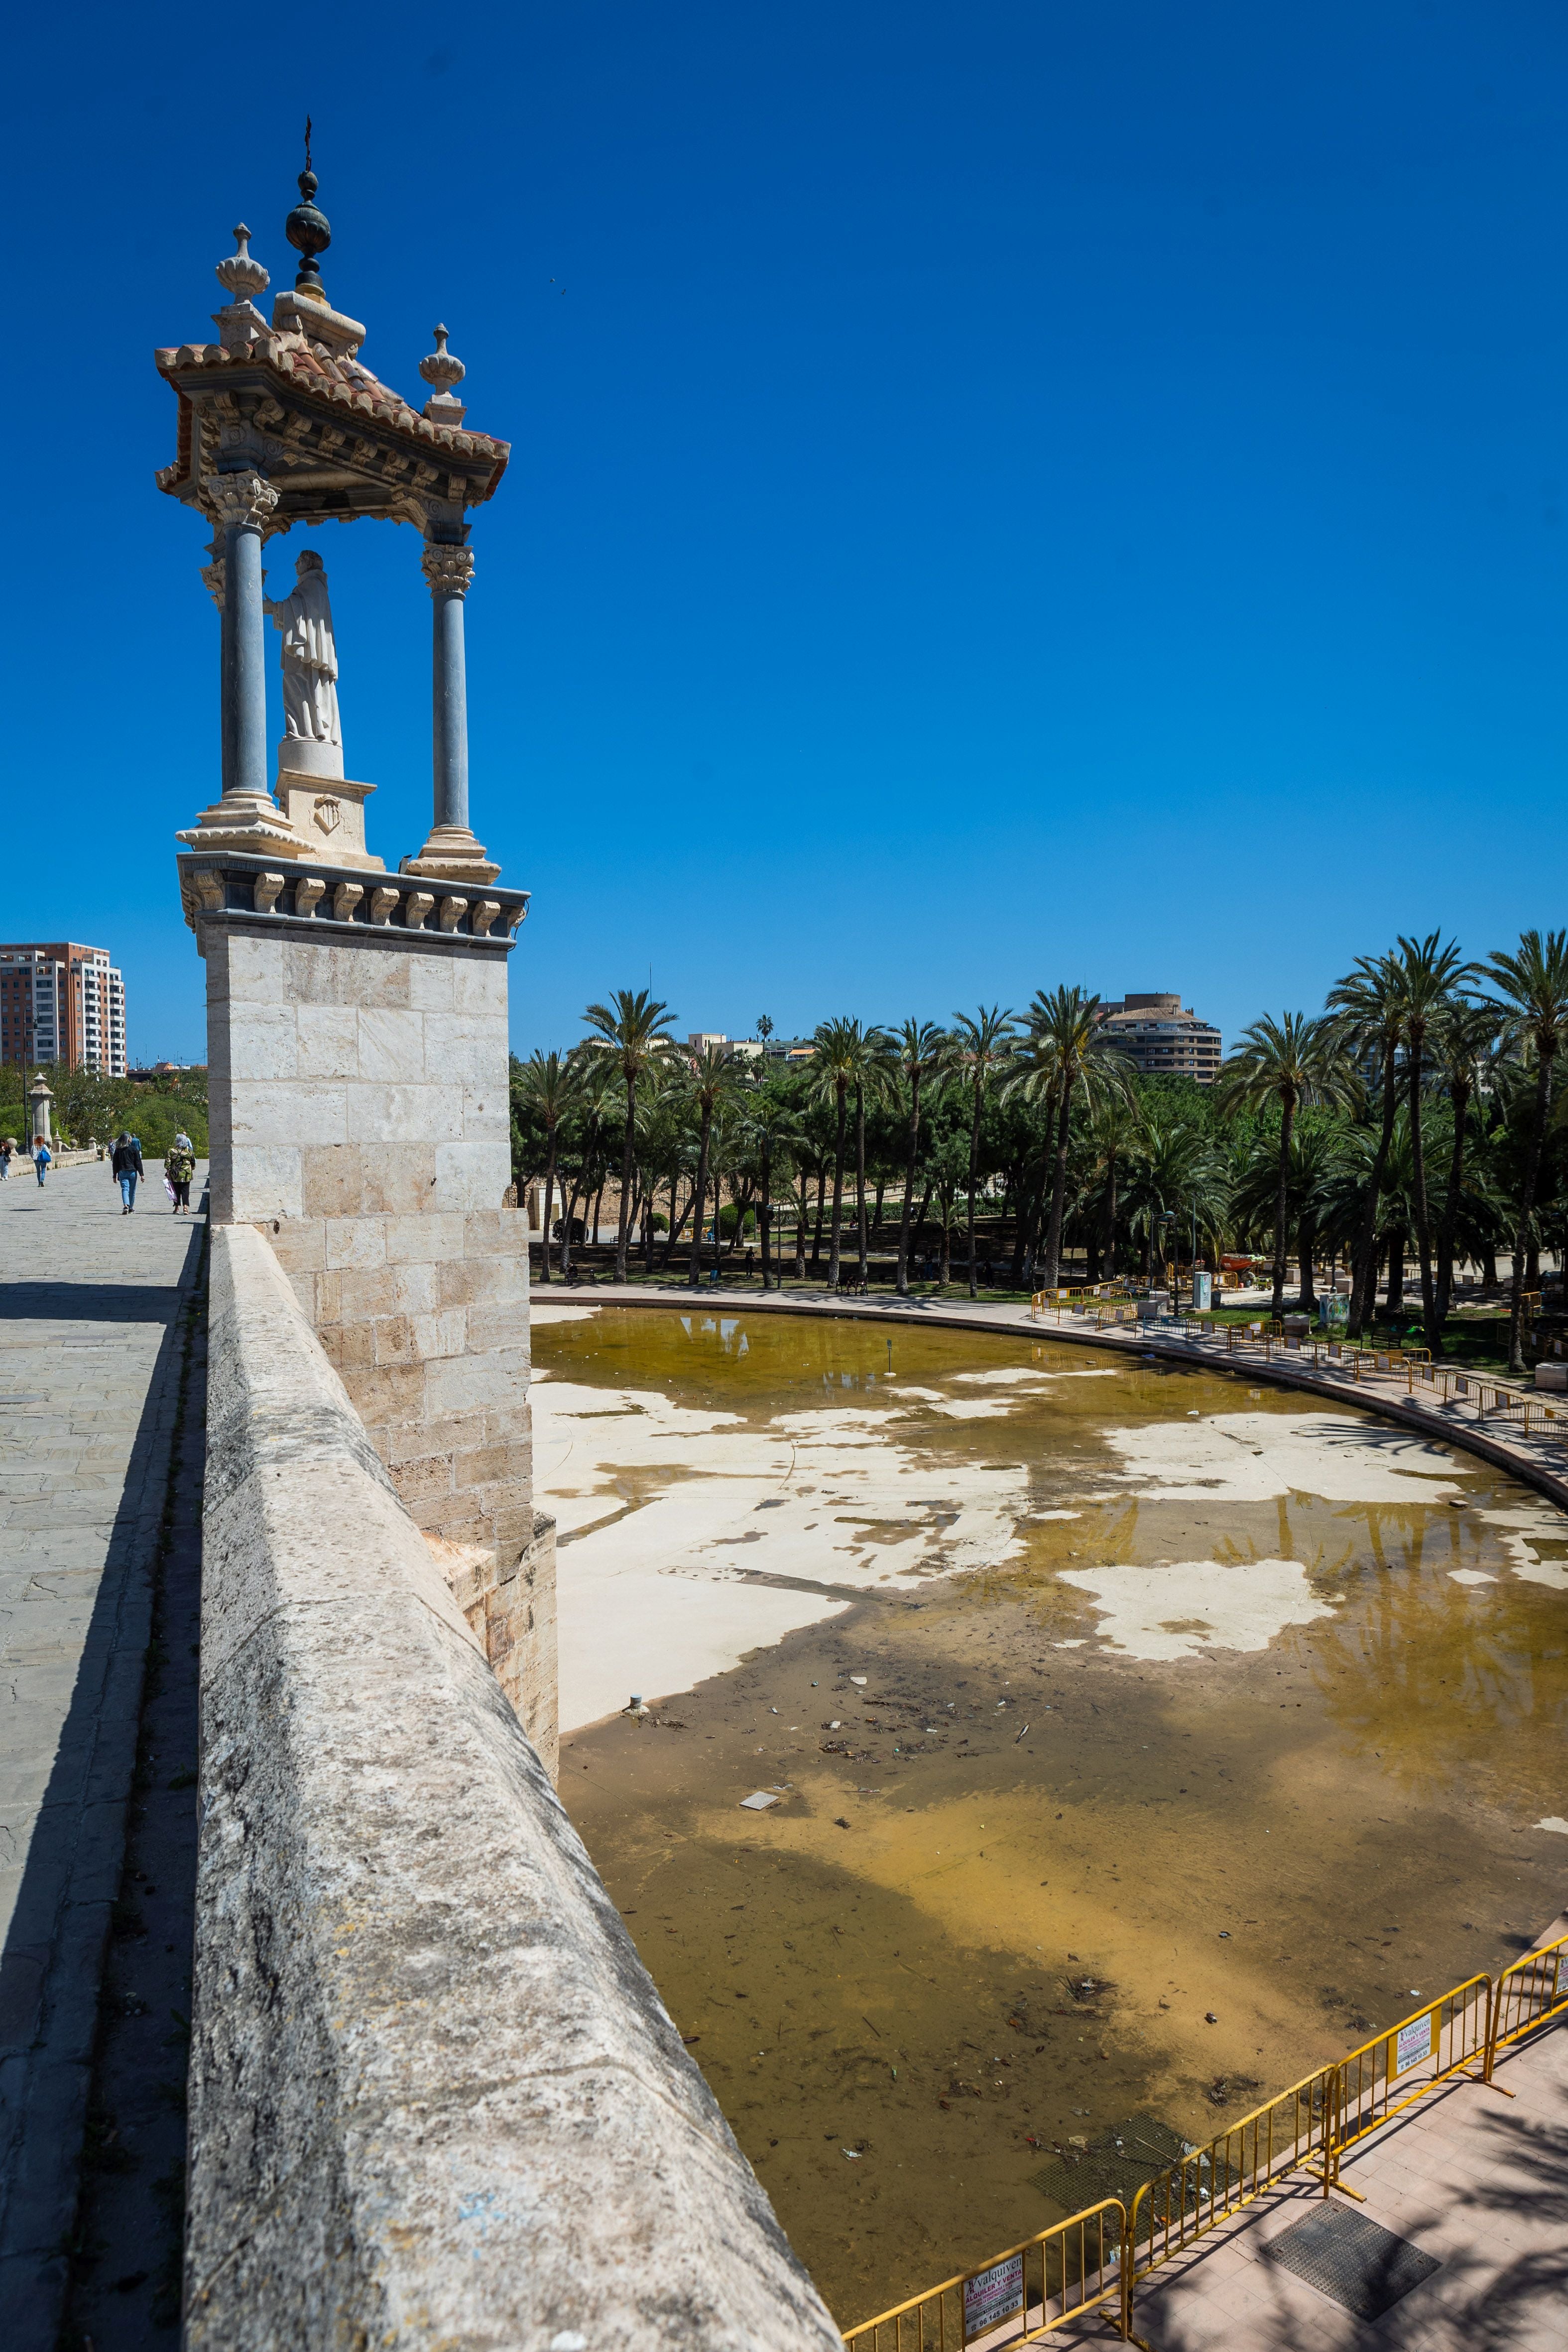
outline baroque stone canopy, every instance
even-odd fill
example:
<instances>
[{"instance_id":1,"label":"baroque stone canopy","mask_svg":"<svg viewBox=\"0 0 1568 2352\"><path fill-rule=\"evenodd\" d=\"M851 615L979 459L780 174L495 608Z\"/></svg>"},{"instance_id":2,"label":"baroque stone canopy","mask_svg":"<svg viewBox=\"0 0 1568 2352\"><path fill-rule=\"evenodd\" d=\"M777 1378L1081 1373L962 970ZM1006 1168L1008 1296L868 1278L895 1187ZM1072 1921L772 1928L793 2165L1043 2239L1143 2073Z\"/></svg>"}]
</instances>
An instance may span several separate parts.
<instances>
[{"instance_id":1,"label":"baroque stone canopy","mask_svg":"<svg viewBox=\"0 0 1568 2352\"><path fill-rule=\"evenodd\" d=\"M264 526L267 537L303 522L366 518L414 522L429 538L461 538L465 510L488 501L499 485L511 452L507 442L416 412L357 359L364 329L300 289L278 295L270 324L249 298L263 272L245 250L246 230L224 286L237 298L214 316L220 340L156 350L155 365L179 396L176 460L154 476L159 488L220 523L209 487L219 475L252 467L274 487L278 500Z\"/></svg>"}]
</instances>

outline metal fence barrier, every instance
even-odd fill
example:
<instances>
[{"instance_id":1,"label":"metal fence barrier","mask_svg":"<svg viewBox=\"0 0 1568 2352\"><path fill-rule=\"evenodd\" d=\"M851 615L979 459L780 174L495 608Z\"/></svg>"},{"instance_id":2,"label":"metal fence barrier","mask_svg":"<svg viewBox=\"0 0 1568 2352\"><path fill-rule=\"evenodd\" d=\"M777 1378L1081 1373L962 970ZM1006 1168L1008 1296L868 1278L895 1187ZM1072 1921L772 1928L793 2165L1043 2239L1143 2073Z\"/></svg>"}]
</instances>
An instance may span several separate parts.
<instances>
[{"instance_id":1,"label":"metal fence barrier","mask_svg":"<svg viewBox=\"0 0 1568 2352\"><path fill-rule=\"evenodd\" d=\"M1568 2010L1567 1936L1511 1963L1496 1979L1479 1973L1273 2098L1138 2188L1130 2210L1110 2198L846 2333L850 2352L960 2352L976 2344L992 2352L1033 2341L1095 2308L1130 2340L1137 2283L1292 2172L1307 2169L1330 2189L1360 2198L1341 2178L1342 2156L1427 2094L1461 2076L1491 2086L1497 2053Z\"/></svg>"},{"instance_id":2,"label":"metal fence barrier","mask_svg":"<svg viewBox=\"0 0 1568 2352\"><path fill-rule=\"evenodd\" d=\"M1568 1936L1540 1950L1527 1953L1504 1970L1497 1981L1493 1996L1491 2023L1485 2063L1484 2079L1490 2084L1497 2052L1568 2008Z\"/></svg>"},{"instance_id":3,"label":"metal fence barrier","mask_svg":"<svg viewBox=\"0 0 1568 2352\"><path fill-rule=\"evenodd\" d=\"M1115 2305L1106 2315L1123 2337L1130 2330L1131 2269L1125 2261L1129 2218L1121 2200L1111 2197L996 2255L978 2271L960 2274L845 2334L849 2352L964 2352L965 2347L1027 2344L1100 2307Z\"/></svg>"}]
</instances>

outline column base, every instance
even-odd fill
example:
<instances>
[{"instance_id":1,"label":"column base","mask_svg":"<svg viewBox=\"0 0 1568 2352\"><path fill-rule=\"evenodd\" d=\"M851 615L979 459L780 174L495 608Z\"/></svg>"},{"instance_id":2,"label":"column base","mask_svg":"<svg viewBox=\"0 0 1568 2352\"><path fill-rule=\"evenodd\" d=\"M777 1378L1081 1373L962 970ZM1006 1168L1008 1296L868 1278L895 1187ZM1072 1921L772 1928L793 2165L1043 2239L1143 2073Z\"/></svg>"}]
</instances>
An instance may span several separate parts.
<instances>
[{"instance_id":1,"label":"column base","mask_svg":"<svg viewBox=\"0 0 1568 2352\"><path fill-rule=\"evenodd\" d=\"M398 871L412 876L485 886L497 880L501 867L487 860L485 850L467 826L435 825L416 857L402 859Z\"/></svg>"},{"instance_id":2,"label":"column base","mask_svg":"<svg viewBox=\"0 0 1568 2352\"><path fill-rule=\"evenodd\" d=\"M268 793L229 793L199 814L195 827L176 834L176 839L190 848L296 859L321 854L294 832Z\"/></svg>"}]
</instances>

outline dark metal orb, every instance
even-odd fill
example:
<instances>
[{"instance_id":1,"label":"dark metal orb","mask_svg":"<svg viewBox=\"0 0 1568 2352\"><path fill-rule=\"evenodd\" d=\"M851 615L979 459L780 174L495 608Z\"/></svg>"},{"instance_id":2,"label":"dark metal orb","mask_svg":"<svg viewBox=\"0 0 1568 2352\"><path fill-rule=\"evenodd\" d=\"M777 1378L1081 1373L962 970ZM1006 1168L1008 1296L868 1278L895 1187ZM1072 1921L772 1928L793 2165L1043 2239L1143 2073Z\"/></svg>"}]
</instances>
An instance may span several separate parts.
<instances>
[{"instance_id":1,"label":"dark metal orb","mask_svg":"<svg viewBox=\"0 0 1568 2352\"><path fill-rule=\"evenodd\" d=\"M331 243L330 225L326 217L311 201L319 185L316 175L308 170L299 176L299 184L302 201L289 212L285 223L285 233L289 243L308 259L327 249Z\"/></svg>"}]
</instances>

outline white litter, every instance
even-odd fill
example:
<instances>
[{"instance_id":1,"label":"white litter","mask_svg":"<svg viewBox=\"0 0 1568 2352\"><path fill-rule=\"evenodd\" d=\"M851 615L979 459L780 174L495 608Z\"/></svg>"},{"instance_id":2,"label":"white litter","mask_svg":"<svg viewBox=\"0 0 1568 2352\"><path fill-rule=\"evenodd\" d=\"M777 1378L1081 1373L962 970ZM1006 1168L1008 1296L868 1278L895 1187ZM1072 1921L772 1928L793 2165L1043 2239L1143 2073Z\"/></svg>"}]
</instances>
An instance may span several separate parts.
<instances>
[{"instance_id":1,"label":"white litter","mask_svg":"<svg viewBox=\"0 0 1568 2352\"><path fill-rule=\"evenodd\" d=\"M771 1807L779 1801L777 1795L765 1791L756 1791L741 1801L742 1809L760 1811Z\"/></svg>"},{"instance_id":2,"label":"white litter","mask_svg":"<svg viewBox=\"0 0 1568 2352\"><path fill-rule=\"evenodd\" d=\"M868 1678L863 1675L850 1675L848 1678L851 1683L858 1686L865 1687Z\"/></svg>"}]
</instances>

